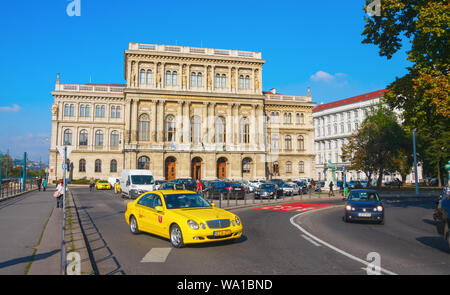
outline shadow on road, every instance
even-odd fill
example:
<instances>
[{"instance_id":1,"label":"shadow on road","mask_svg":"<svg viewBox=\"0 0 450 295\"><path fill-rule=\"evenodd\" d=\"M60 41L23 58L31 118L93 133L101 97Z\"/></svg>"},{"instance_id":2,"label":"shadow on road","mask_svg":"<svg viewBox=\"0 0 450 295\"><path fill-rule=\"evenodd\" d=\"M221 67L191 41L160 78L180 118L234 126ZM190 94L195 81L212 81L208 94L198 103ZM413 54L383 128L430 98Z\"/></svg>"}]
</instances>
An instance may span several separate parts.
<instances>
[{"instance_id":1,"label":"shadow on road","mask_svg":"<svg viewBox=\"0 0 450 295\"><path fill-rule=\"evenodd\" d=\"M450 250L448 245L444 238L439 236L433 236L431 237L420 237L416 239L418 241L423 244L427 246L441 251L446 253L450 253Z\"/></svg>"},{"instance_id":2,"label":"shadow on road","mask_svg":"<svg viewBox=\"0 0 450 295\"><path fill-rule=\"evenodd\" d=\"M49 252L40 254L27 256L6 261L2 262L0 262L0 269L12 266L13 265L24 263L27 263L31 261L36 261L44 259L46 259L58 253L60 253L60 250L54 250Z\"/></svg>"}]
</instances>

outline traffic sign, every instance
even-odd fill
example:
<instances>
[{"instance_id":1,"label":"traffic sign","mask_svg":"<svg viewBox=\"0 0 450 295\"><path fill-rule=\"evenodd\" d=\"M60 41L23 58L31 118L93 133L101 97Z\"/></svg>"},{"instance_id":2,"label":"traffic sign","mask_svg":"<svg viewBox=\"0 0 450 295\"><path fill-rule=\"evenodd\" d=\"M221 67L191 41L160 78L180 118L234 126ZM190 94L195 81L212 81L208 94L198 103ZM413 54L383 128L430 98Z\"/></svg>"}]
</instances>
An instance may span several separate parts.
<instances>
[{"instance_id":1,"label":"traffic sign","mask_svg":"<svg viewBox=\"0 0 450 295\"><path fill-rule=\"evenodd\" d=\"M56 147L60 154L62 158L64 158L65 148L67 148L66 152L66 156L69 157L70 154L74 149L76 147L72 146L56 146Z\"/></svg>"}]
</instances>

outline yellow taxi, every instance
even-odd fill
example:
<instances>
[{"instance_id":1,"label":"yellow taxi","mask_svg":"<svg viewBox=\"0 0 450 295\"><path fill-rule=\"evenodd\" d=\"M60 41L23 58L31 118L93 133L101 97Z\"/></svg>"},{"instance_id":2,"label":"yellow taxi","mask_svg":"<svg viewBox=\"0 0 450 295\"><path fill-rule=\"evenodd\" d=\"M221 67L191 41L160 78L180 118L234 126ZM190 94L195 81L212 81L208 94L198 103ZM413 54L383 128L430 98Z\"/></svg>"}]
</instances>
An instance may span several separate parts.
<instances>
[{"instance_id":1,"label":"yellow taxi","mask_svg":"<svg viewBox=\"0 0 450 295\"><path fill-rule=\"evenodd\" d=\"M98 180L95 185L95 186L97 190L101 190L105 189L110 190L111 188L111 187L110 183L106 180Z\"/></svg>"},{"instance_id":2,"label":"yellow taxi","mask_svg":"<svg viewBox=\"0 0 450 295\"><path fill-rule=\"evenodd\" d=\"M169 239L174 248L179 248L187 244L204 243L218 241L239 239L242 236L243 228L242 222L238 216L232 213L222 209L216 208L214 204L207 201L198 194L187 190L166 190L162 191L151 191L143 194L133 201L127 204L125 215L125 219L130 228L131 233L136 234L141 232L145 232L160 236Z\"/></svg>"}]
</instances>

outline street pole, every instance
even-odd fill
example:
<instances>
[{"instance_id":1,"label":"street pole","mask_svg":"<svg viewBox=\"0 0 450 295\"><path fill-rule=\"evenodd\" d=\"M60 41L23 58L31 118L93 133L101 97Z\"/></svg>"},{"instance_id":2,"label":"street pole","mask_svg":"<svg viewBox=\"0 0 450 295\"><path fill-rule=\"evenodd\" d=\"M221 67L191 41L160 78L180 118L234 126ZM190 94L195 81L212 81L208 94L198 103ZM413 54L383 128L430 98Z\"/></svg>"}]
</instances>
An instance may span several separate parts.
<instances>
[{"instance_id":1,"label":"street pole","mask_svg":"<svg viewBox=\"0 0 450 295\"><path fill-rule=\"evenodd\" d=\"M3 154L0 154L0 200L2 196L2 178L3 162Z\"/></svg>"},{"instance_id":2,"label":"street pole","mask_svg":"<svg viewBox=\"0 0 450 295\"><path fill-rule=\"evenodd\" d=\"M416 150L415 133L415 129L413 129L413 145L414 161L414 165L415 183L415 191L416 195L419 195L418 179L417 166L417 159Z\"/></svg>"},{"instance_id":3,"label":"street pole","mask_svg":"<svg viewBox=\"0 0 450 295\"><path fill-rule=\"evenodd\" d=\"M66 188L66 172L67 150L67 146L64 146L63 168L63 204L62 208L63 212L62 227L62 235L61 239L62 243L61 259L62 265L62 275L65 275L66 269L65 271L66 266L65 259L64 235L65 223L65 208Z\"/></svg>"},{"instance_id":4,"label":"street pole","mask_svg":"<svg viewBox=\"0 0 450 295\"><path fill-rule=\"evenodd\" d=\"M22 188L22 192L25 192L26 190L26 169L27 157L27 153L25 152L24 151L23 167L23 176L22 174L23 179Z\"/></svg>"}]
</instances>

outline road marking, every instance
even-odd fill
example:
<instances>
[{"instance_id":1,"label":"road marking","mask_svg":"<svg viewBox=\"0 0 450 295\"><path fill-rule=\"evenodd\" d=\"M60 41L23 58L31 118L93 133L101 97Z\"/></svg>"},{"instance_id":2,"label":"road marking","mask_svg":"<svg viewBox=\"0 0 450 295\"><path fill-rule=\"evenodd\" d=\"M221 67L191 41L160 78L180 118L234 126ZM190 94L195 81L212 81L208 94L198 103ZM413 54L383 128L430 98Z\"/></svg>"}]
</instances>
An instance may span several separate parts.
<instances>
[{"instance_id":1,"label":"road marking","mask_svg":"<svg viewBox=\"0 0 450 295\"><path fill-rule=\"evenodd\" d=\"M328 207L326 208L318 209L313 211L303 212L296 215L290 218L290 221L292 225L296 227L307 236L313 240L339 253L351 259L361 263L365 265L367 267L362 269L364 269L374 267L371 263L359 258L352 255L324 241L313 235L301 227L301 226L294 222L294 221L298 216L327 209L332 208L333 207ZM384 273L386 274L393 275L397 275L397 274L385 269L380 267L379 270Z\"/></svg>"},{"instance_id":2,"label":"road marking","mask_svg":"<svg viewBox=\"0 0 450 295\"><path fill-rule=\"evenodd\" d=\"M322 246L318 243L317 243L313 240L307 236L303 234L302 233L302 237L314 245L318 247Z\"/></svg>"},{"instance_id":3,"label":"road marking","mask_svg":"<svg viewBox=\"0 0 450 295\"><path fill-rule=\"evenodd\" d=\"M322 208L333 206L335 206L336 205L324 204L305 203L301 202L295 202L291 203L278 205L267 206L256 208L253 209L256 210L263 210L276 211L297 212L303 212L312 210L316 210Z\"/></svg>"},{"instance_id":4,"label":"road marking","mask_svg":"<svg viewBox=\"0 0 450 295\"><path fill-rule=\"evenodd\" d=\"M173 248L153 248L142 258L141 263L164 263L172 249Z\"/></svg>"}]
</instances>

